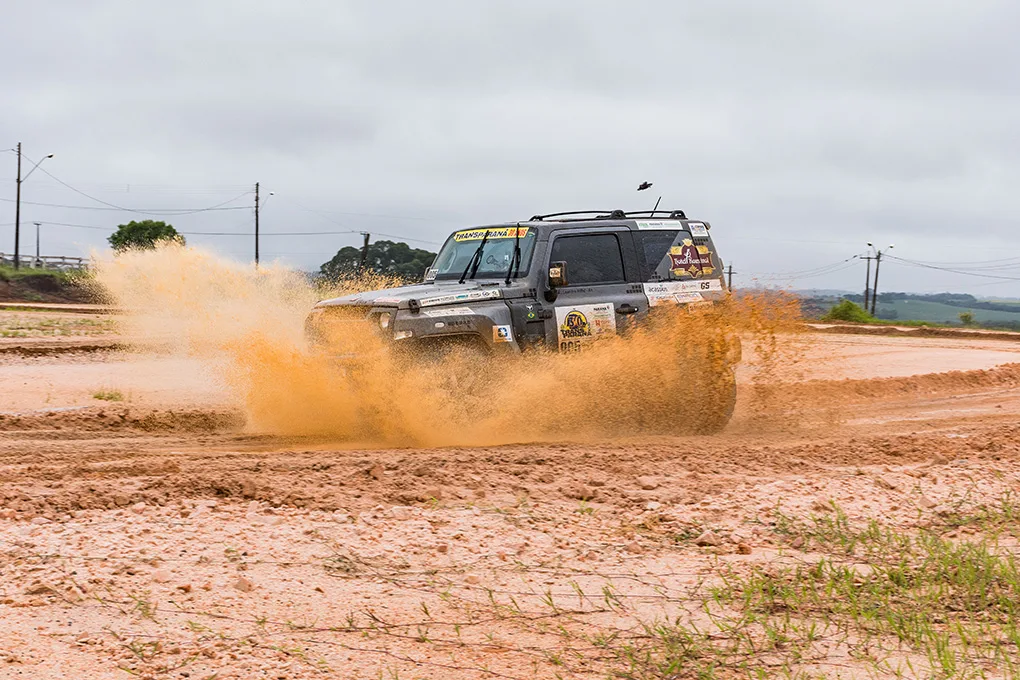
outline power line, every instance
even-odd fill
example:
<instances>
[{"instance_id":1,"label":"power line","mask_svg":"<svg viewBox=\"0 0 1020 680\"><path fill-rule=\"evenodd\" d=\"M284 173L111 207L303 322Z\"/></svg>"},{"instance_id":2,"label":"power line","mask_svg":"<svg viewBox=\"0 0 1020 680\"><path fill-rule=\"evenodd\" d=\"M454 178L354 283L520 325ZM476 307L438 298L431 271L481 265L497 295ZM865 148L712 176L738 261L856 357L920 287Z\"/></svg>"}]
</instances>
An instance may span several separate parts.
<instances>
[{"instance_id":1,"label":"power line","mask_svg":"<svg viewBox=\"0 0 1020 680\"><path fill-rule=\"evenodd\" d=\"M843 260L807 270L789 272L769 273L763 273L758 276L762 277L776 279L783 278L808 278L850 268L841 266L846 264L859 257L859 255L855 255Z\"/></svg>"},{"instance_id":2,"label":"power line","mask_svg":"<svg viewBox=\"0 0 1020 680\"><path fill-rule=\"evenodd\" d=\"M187 215L205 212L237 210L251 210L250 206L237 206L223 207L227 203L235 201L252 192L247 192L215 206L195 209L133 209L117 207L84 206L25 201L20 201L24 205L29 205L81 210L112 211L130 212L158 216L170 216L168 217ZM0 201L13 203L15 199L0 198Z\"/></svg>"},{"instance_id":3,"label":"power line","mask_svg":"<svg viewBox=\"0 0 1020 680\"><path fill-rule=\"evenodd\" d=\"M996 279L1006 281L1020 281L1020 277L1013 277L999 276L955 269L925 264L921 262L914 261L894 256L886 255L891 259L904 263L908 265L923 268L976 277Z\"/></svg>"},{"instance_id":4,"label":"power line","mask_svg":"<svg viewBox=\"0 0 1020 680\"><path fill-rule=\"evenodd\" d=\"M226 205L251 193L250 190L219 204L207 208L195 209L140 209L124 207L95 197L73 186L52 174L42 167L38 167L39 171L43 173L66 188L78 194L103 205L110 209L141 214L158 215L185 215L215 210L240 209L245 209L246 207L225 208ZM52 205L49 207L59 207L79 209L103 209L98 207L80 206L62 206ZM48 204L24 202L27 204L38 205L46 205ZM32 158L26 157L32 163Z\"/></svg>"},{"instance_id":5,"label":"power line","mask_svg":"<svg viewBox=\"0 0 1020 680\"><path fill-rule=\"evenodd\" d=\"M308 208L292 197L287 197L300 209L315 214L326 221L341 227L346 226L341 223L331 218L325 212ZM419 239L378 232L373 230L373 233L390 238L433 245L442 245L441 243L423 239ZM357 213L337 213L352 215L372 217L379 217L397 219L404 219L425 220L429 218L409 217L399 217L375 214ZM341 232L318 232L315 234L333 234L364 233L364 230L350 230Z\"/></svg>"},{"instance_id":6,"label":"power line","mask_svg":"<svg viewBox=\"0 0 1020 680\"><path fill-rule=\"evenodd\" d=\"M344 231L291 232L260 232L260 236L311 236L334 235L361 234L361 231L348 230ZM188 236L225 236L248 237L252 236L254 232L221 231L179 231L180 234ZM49 225L108 231L112 233L115 230L107 226L88 225L50 221L46 220L45 224ZM408 241L419 242L434 245L441 245L441 243L425 240L406 237L398 235L373 232L385 237ZM12 223L0 226L11 226Z\"/></svg>"},{"instance_id":7,"label":"power line","mask_svg":"<svg viewBox=\"0 0 1020 680\"><path fill-rule=\"evenodd\" d=\"M60 226L78 228L92 229L96 230L113 231L110 227L89 225L85 225L70 223L55 222L47 220L43 222L48 225Z\"/></svg>"},{"instance_id":8,"label":"power line","mask_svg":"<svg viewBox=\"0 0 1020 680\"><path fill-rule=\"evenodd\" d=\"M955 266L964 265L993 265L999 263L1004 263L1013 262L1020 263L1020 257L1016 256L986 260L964 261L965 260L943 261L923 261L919 260L915 262L931 265L951 265Z\"/></svg>"},{"instance_id":9,"label":"power line","mask_svg":"<svg viewBox=\"0 0 1020 680\"><path fill-rule=\"evenodd\" d=\"M304 211L314 213L324 217L325 214L334 214L359 217L367 217L419 221L433 221L432 218L413 216L402 216L383 214L336 211L332 210L328 211L324 211L308 208L303 206L290 196L289 198Z\"/></svg>"},{"instance_id":10,"label":"power line","mask_svg":"<svg viewBox=\"0 0 1020 680\"><path fill-rule=\"evenodd\" d=\"M87 187L100 192L123 194L154 193L163 193L189 195L234 193L247 189L249 185L209 185L201 187L187 187L182 185L97 182L82 182L77 184L78 187ZM56 187L61 186L56 182L45 180L33 181L34 186ZM15 183L17 179L0 177L0 183L11 184Z\"/></svg>"}]
</instances>

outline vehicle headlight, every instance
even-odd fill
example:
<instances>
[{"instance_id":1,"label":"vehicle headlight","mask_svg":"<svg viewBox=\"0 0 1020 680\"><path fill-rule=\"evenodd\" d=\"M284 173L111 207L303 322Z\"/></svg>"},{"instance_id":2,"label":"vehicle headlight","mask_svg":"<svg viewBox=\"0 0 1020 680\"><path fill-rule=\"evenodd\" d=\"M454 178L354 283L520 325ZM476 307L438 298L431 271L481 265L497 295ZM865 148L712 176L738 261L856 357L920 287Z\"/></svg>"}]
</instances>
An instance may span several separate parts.
<instances>
[{"instance_id":1,"label":"vehicle headlight","mask_svg":"<svg viewBox=\"0 0 1020 680\"><path fill-rule=\"evenodd\" d=\"M389 326L391 318L390 313L383 313L379 315L379 325L381 329L386 330Z\"/></svg>"},{"instance_id":2,"label":"vehicle headlight","mask_svg":"<svg viewBox=\"0 0 1020 680\"><path fill-rule=\"evenodd\" d=\"M413 337L413 330L404 330L402 331L395 331L393 338L395 340L400 340L407 339Z\"/></svg>"}]
</instances>

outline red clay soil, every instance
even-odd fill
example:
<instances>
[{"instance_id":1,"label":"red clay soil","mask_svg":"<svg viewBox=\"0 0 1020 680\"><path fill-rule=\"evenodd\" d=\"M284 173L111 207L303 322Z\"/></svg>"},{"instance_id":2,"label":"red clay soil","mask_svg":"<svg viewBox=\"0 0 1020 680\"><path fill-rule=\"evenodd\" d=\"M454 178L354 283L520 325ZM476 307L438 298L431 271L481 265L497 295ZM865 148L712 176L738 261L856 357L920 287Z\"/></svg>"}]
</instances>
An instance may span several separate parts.
<instances>
[{"instance_id":1,"label":"red clay soil","mask_svg":"<svg viewBox=\"0 0 1020 680\"><path fill-rule=\"evenodd\" d=\"M1020 366L1008 365L988 370L867 380L818 380L776 387L760 409L739 408L734 422L719 436L587 439L481 447L381 448L331 439L250 434L237 408L106 403L71 409L42 403L0 416L0 678L450 678L655 677L621 650L649 642L645 625L668 619L701 622L704 586L757 567L773 569L814 559L809 546L792 540L781 522L842 511L853 524L875 519L904 533L995 503L1020 489ZM845 640L823 637L802 662L815 673L867 676L872 670ZM70 355L47 359L66 362L69 377L81 357ZM886 653L924 665L893 644ZM751 385L741 385L741 403L748 404Z\"/></svg>"}]
</instances>

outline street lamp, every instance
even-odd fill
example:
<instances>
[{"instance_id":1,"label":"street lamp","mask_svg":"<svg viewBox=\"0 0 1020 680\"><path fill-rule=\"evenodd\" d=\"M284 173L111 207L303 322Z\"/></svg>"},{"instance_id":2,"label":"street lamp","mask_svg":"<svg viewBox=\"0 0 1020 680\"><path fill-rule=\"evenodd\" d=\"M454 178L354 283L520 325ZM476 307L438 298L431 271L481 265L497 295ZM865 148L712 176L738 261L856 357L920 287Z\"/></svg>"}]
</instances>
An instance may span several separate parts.
<instances>
[{"instance_id":1,"label":"street lamp","mask_svg":"<svg viewBox=\"0 0 1020 680\"><path fill-rule=\"evenodd\" d=\"M15 270L20 268L20 208L21 184L46 160L53 157L55 154L49 154L33 165L33 166L23 178L21 173L22 145L19 141L16 150L18 159L17 164L16 197L15 234L14 265Z\"/></svg>"},{"instance_id":2,"label":"street lamp","mask_svg":"<svg viewBox=\"0 0 1020 680\"><path fill-rule=\"evenodd\" d=\"M40 232L41 222L36 221L34 224L36 228L36 250L35 267L37 268L41 266L40 247Z\"/></svg>"}]
</instances>

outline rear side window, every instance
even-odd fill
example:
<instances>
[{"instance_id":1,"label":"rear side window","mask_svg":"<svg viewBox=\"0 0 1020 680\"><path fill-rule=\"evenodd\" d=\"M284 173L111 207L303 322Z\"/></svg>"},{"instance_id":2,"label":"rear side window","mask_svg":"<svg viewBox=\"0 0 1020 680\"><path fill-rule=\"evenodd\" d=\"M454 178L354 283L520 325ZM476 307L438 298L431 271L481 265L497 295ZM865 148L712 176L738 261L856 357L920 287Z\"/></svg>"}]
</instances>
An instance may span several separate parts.
<instances>
[{"instance_id":1,"label":"rear side window","mask_svg":"<svg viewBox=\"0 0 1020 680\"><path fill-rule=\"evenodd\" d=\"M651 230L634 232L633 234L642 257L640 264L642 281L652 281L661 279L656 273L657 267L664 261L679 232L678 230Z\"/></svg>"},{"instance_id":2,"label":"rear side window","mask_svg":"<svg viewBox=\"0 0 1020 680\"><path fill-rule=\"evenodd\" d=\"M717 276L717 261L711 249L711 243L701 239L697 243L689 231L679 230L644 230L633 233L641 261L640 266L643 281L650 282L673 280L696 279Z\"/></svg>"},{"instance_id":3,"label":"rear side window","mask_svg":"<svg viewBox=\"0 0 1020 680\"><path fill-rule=\"evenodd\" d=\"M589 235L565 236L556 239L553 244L550 261L566 261L569 285L577 285L625 282L623 259L618 238L615 234L591 234Z\"/></svg>"}]
</instances>

